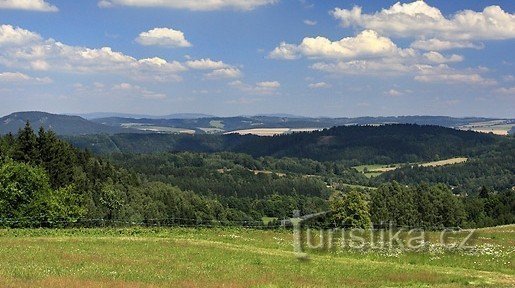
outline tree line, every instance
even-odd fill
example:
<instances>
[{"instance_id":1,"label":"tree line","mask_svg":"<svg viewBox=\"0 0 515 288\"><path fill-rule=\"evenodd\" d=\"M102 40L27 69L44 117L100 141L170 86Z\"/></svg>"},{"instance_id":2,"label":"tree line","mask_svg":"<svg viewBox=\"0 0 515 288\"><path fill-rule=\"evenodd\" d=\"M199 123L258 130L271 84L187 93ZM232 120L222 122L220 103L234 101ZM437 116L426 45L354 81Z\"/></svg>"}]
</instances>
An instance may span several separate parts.
<instances>
[{"instance_id":1,"label":"tree line","mask_svg":"<svg viewBox=\"0 0 515 288\"><path fill-rule=\"evenodd\" d=\"M366 178L340 161L321 161L299 158L253 157L247 154L228 152L212 153L174 152L147 154L115 154L108 157L98 157L85 150L81 150L58 138L53 132L40 129L36 134L28 124L16 135L8 134L0 137L0 226L19 227L44 226L59 226L59 223L74 222L80 223L80 219L98 219L87 225L102 225L103 221L122 221L133 223L173 224L173 219L189 219L195 221L217 221L228 224L260 221L262 217L290 218L293 210L300 210L303 215L332 209L332 215L324 222L363 227L379 223L394 223L401 226L436 227L479 227L515 223L515 192L510 189L501 190L486 186L476 193L466 193L441 183L427 183L422 179L417 183L406 184L393 181L385 181L376 185L377 189L362 190L353 186L339 186L337 191L332 183L348 181L354 184L366 184Z\"/></svg>"}]
</instances>

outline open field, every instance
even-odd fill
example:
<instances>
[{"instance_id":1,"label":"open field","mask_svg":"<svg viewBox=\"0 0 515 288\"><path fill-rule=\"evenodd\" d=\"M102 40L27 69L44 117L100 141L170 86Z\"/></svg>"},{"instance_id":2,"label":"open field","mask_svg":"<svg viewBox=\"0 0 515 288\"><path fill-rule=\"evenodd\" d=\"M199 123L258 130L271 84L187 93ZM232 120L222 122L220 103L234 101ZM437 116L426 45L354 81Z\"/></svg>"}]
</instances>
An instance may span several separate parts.
<instances>
[{"instance_id":1,"label":"open field","mask_svg":"<svg viewBox=\"0 0 515 288\"><path fill-rule=\"evenodd\" d=\"M456 164L465 162L469 159L465 157L454 157L456 158L452 158L444 160L429 162L420 164L420 166L427 167L434 167L448 165Z\"/></svg>"},{"instance_id":2,"label":"open field","mask_svg":"<svg viewBox=\"0 0 515 288\"><path fill-rule=\"evenodd\" d=\"M247 135L252 134L250 135L265 136L271 136L283 134L289 131L291 129L287 128L255 128L253 129L249 129L239 130L227 132L224 134L232 134Z\"/></svg>"},{"instance_id":3,"label":"open field","mask_svg":"<svg viewBox=\"0 0 515 288\"><path fill-rule=\"evenodd\" d=\"M405 164L401 163L391 164L379 164L363 165L352 167L359 172L364 173L368 177L375 177L385 172L391 171L399 168L406 165L410 165L414 166L416 165L426 167L435 167L440 166L457 164L466 162L469 159L465 157L456 157L447 159L436 161L420 163L409 163Z\"/></svg>"},{"instance_id":4,"label":"open field","mask_svg":"<svg viewBox=\"0 0 515 288\"><path fill-rule=\"evenodd\" d=\"M513 287L515 280L514 248L515 244L515 225L482 230L477 233L476 250L472 252L451 252L436 249L424 252L386 253L382 251L345 251L310 253L309 261L301 261L295 258L292 249L292 233L287 230L253 230L230 228L206 228L202 229L186 228L70 229L62 230L0 230L0 287L9 287L322 287L376 287L380 286L397 287Z\"/></svg>"},{"instance_id":5,"label":"open field","mask_svg":"<svg viewBox=\"0 0 515 288\"><path fill-rule=\"evenodd\" d=\"M227 134L251 135L264 136L273 136L277 135L293 133L302 132L309 132L313 131L320 130L319 128L252 128L254 129L249 129L237 130L224 133Z\"/></svg>"},{"instance_id":6,"label":"open field","mask_svg":"<svg viewBox=\"0 0 515 288\"><path fill-rule=\"evenodd\" d=\"M385 172L394 170L401 166L401 164L392 164L388 165L378 164L372 164L370 165L361 165L353 167L357 170L357 171L366 174L364 175L370 178L371 177L375 177Z\"/></svg>"},{"instance_id":7,"label":"open field","mask_svg":"<svg viewBox=\"0 0 515 288\"><path fill-rule=\"evenodd\" d=\"M507 120L494 120L490 121L478 122L467 124L468 125L459 126L458 129L465 130L470 130L483 133L492 133L498 135L508 135L509 132L515 124L511 123Z\"/></svg>"},{"instance_id":8,"label":"open field","mask_svg":"<svg viewBox=\"0 0 515 288\"><path fill-rule=\"evenodd\" d=\"M195 134L195 130L182 128L166 127L162 126L148 125L136 123L128 123L120 125L123 127L126 128L138 129L137 130L153 132L172 134Z\"/></svg>"}]
</instances>

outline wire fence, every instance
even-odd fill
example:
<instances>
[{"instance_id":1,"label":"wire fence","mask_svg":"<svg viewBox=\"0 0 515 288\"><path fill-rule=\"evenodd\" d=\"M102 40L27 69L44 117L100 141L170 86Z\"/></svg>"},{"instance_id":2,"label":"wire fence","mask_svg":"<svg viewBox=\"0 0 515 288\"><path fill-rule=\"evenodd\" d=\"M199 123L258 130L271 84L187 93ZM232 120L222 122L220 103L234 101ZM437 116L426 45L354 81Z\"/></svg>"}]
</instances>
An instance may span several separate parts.
<instances>
[{"instance_id":1,"label":"wire fence","mask_svg":"<svg viewBox=\"0 0 515 288\"><path fill-rule=\"evenodd\" d=\"M276 229L281 227L281 223L272 221L268 223L256 220L228 220L188 218L182 218L178 217L154 219L135 220L131 219L111 219L99 218L55 219L49 219L44 216L31 216L33 217L0 218L0 228L20 228L24 227L31 228L66 228L121 227L212 227L240 227L262 229Z\"/></svg>"},{"instance_id":2,"label":"wire fence","mask_svg":"<svg viewBox=\"0 0 515 288\"><path fill-rule=\"evenodd\" d=\"M51 219L47 216L32 216L28 217L22 217L0 218L0 228L94 228L111 227L115 228L140 227L185 227L194 228L227 227L237 227L257 229L289 229L293 228L293 218L287 219L274 219L266 222L261 220L238 220L216 219L184 218L180 217L162 218L155 218L139 220L127 219L85 218L53 218ZM411 230L415 229L434 230L451 230L458 231L463 228L455 226L450 227L442 225L437 226L429 225L398 225L390 220L378 223L373 223L365 230ZM305 228L322 229L352 229L357 227L350 224L327 221L320 221L316 219L302 220L301 227Z\"/></svg>"}]
</instances>

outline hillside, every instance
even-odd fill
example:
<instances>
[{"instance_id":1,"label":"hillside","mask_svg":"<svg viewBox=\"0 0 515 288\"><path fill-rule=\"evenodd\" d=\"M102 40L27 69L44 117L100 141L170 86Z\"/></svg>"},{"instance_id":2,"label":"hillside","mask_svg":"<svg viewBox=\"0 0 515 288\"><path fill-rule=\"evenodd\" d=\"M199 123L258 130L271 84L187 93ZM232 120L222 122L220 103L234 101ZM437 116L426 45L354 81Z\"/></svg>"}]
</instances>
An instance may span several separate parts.
<instances>
[{"instance_id":1,"label":"hillside","mask_svg":"<svg viewBox=\"0 0 515 288\"><path fill-rule=\"evenodd\" d=\"M99 123L92 122L77 116L60 115L43 112L34 112L19 112L13 113L4 117L0 118L0 134L17 133L19 129L24 127L27 121L35 128L43 127L47 130L51 130L60 135L75 135L98 134L110 134L127 132L134 133L141 133L137 130L129 129L118 127L107 126Z\"/></svg>"},{"instance_id":2,"label":"hillside","mask_svg":"<svg viewBox=\"0 0 515 288\"><path fill-rule=\"evenodd\" d=\"M442 116L402 116L380 117L334 118L313 118L290 115L271 115L249 116L227 117L216 117L205 115L196 115L194 114L189 117L137 117L119 116L90 119L95 122L115 127L131 127L135 129L145 130L150 127L164 133L168 132L170 128L191 129L201 134L208 133L219 133L232 132L239 133L239 130L284 128L281 131L273 134L291 133L297 129L313 130L317 129L330 128L335 126L356 125L404 124L434 125L465 130L472 130L477 129L481 131L482 127L486 124L490 125L494 123L507 132L514 123L513 119L495 119L471 117L467 118L457 118Z\"/></svg>"},{"instance_id":3,"label":"hillside","mask_svg":"<svg viewBox=\"0 0 515 288\"><path fill-rule=\"evenodd\" d=\"M173 228L78 229L54 230L47 229L17 230L0 230L0 257L6 261L0 261L0 286L7 287L343 287L513 287L515 280L512 252L514 225L477 231L477 242L474 250L450 251L438 242L439 233L428 232L432 245L418 253L400 252L396 249L367 249L363 252L337 246L331 251L315 249L309 251L309 261L298 261L292 249L292 233L287 230L262 230L219 228ZM467 233L452 236L461 240ZM341 239L335 237L335 243Z\"/></svg>"},{"instance_id":4,"label":"hillside","mask_svg":"<svg viewBox=\"0 0 515 288\"><path fill-rule=\"evenodd\" d=\"M226 135L142 134L94 135L79 137L66 137L70 142L79 147L88 149L98 153L122 152L127 153L143 153L177 151L211 152L228 151L245 153L257 157L263 156L307 158L320 161L344 161L353 165L378 163L387 164L391 163L432 161L459 156L475 156L487 151L494 145L500 142L510 142L511 138L468 131L463 131L436 126L425 126L406 124L395 124L378 126L343 126L319 131L289 134L272 137L261 137L250 135L243 136L232 134Z\"/></svg>"},{"instance_id":5,"label":"hillside","mask_svg":"<svg viewBox=\"0 0 515 288\"><path fill-rule=\"evenodd\" d=\"M267 135L290 134L301 131L308 131L319 130L339 126L398 124L436 125L463 130L473 130L481 132L493 132L499 134L507 134L515 121L511 119L496 119L472 117L468 118L457 118L442 116L403 116L381 117L333 118L313 118L290 115L273 115L222 117L191 113L173 114L159 117L140 115L105 113L92 113L79 116L53 114L42 112L17 112L0 118L0 134L17 132L28 120L37 128L41 126L47 129L52 130L59 135L112 134L121 133L138 133L153 132L167 134L244 134Z\"/></svg>"}]
</instances>

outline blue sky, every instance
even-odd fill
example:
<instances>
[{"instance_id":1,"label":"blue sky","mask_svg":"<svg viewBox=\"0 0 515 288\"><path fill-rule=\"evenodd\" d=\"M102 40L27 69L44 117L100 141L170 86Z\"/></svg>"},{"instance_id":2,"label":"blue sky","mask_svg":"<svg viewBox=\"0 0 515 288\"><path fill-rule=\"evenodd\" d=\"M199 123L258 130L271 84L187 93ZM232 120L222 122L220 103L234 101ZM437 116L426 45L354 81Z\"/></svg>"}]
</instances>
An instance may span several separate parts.
<instances>
[{"instance_id":1,"label":"blue sky","mask_svg":"<svg viewBox=\"0 0 515 288\"><path fill-rule=\"evenodd\" d=\"M215 1L185 0L0 0L0 115L23 110L39 110L57 113L118 112L160 115L186 112L203 113L223 116L271 113L285 113L310 116L433 115L515 117L515 1L432 1L420 2L372 1L224 0Z\"/></svg>"}]
</instances>

